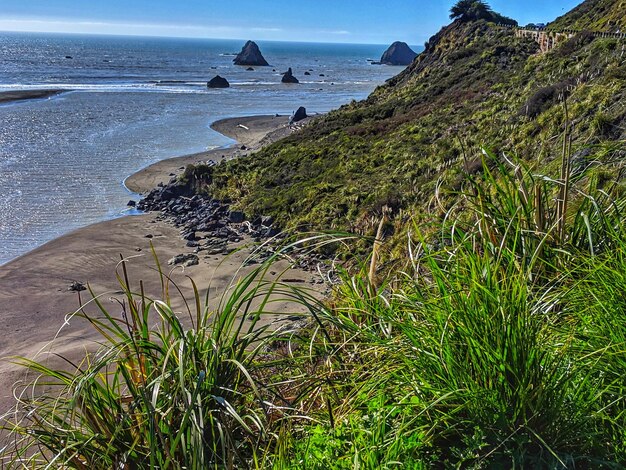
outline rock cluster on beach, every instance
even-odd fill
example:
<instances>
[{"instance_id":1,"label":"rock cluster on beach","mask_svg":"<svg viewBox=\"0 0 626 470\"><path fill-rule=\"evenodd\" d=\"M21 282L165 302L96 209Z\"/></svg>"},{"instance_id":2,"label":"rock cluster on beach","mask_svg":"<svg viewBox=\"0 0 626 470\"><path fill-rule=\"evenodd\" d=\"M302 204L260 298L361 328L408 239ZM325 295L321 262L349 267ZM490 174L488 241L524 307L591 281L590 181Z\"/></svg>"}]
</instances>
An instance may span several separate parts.
<instances>
[{"instance_id":1,"label":"rock cluster on beach","mask_svg":"<svg viewBox=\"0 0 626 470\"><path fill-rule=\"evenodd\" d=\"M207 84L208 89L209 88L228 88L230 85L227 79L224 78L218 75L217 75L209 81Z\"/></svg>"},{"instance_id":2,"label":"rock cluster on beach","mask_svg":"<svg viewBox=\"0 0 626 470\"><path fill-rule=\"evenodd\" d=\"M249 235L257 241L277 235L278 231L272 225L273 221L272 217L259 217L252 221L247 221L244 214L240 211L230 210L229 205L202 195L194 195L191 186L173 178L168 184L158 187L150 192L143 200L138 203L138 208L144 211L160 211L163 217L171 220L176 227L180 228L182 238L187 241L187 245L201 251L210 250L209 254L228 253L227 242L240 242L244 235Z\"/></svg>"},{"instance_id":3,"label":"rock cluster on beach","mask_svg":"<svg viewBox=\"0 0 626 470\"><path fill-rule=\"evenodd\" d=\"M235 65L248 66L269 66L269 63L265 59L262 54L258 46L255 42L251 41L247 41L243 47L241 52L237 55L233 61Z\"/></svg>"},{"instance_id":4,"label":"rock cluster on beach","mask_svg":"<svg viewBox=\"0 0 626 470\"><path fill-rule=\"evenodd\" d=\"M190 184L172 178L168 184L157 187L136 205L139 209L148 212L160 212L159 218L169 221L180 229L181 237L186 241L187 247L194 249L194 253L182 253L168 260L169 265L193 266L199 263L198 255L212 256L229 254L236 249L231 244L240 243L246 236L257 242L270 238L281 240L285 237L274 225L274 219L270 216L260 216L249 219L243 212L231 209L228 204L194 192ZM296 266L306 271L328 272L329 266L321 255L305 254L297 256ZM262 262L274 253L272 246L266 246L264 250L257 253L255 260L248 262Z\"/></svg>"},{"instance_id":5,"label":"rock cluster on beach","mask_svg":"<svg viewBox=\"0 0 626 470\"><path fill-rule=\"evenodd\" d=\"M384 52L379 63L386 65L408 65L419 55L415 52L404 42L396 41Z\"/></svg>"}]
</instances>

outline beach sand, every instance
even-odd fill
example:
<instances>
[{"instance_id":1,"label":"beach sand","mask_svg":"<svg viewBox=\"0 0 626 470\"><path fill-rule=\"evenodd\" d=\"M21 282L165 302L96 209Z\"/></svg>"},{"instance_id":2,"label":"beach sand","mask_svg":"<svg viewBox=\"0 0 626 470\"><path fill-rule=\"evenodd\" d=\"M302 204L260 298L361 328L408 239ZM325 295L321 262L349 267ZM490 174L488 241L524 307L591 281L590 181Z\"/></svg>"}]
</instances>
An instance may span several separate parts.
<instances>
[{"instance_id":1,"label":"beach sand","mask_svg":"<svg viewBox=\"0 0 626 470\"><path fill-rule=\"evenodd\" d=\"M128 270L133 287L137 289L141 279L148 297L161 298L161 285L150 246L151 242L164 269L169 272L168 260L177 254L194 252L192 248L187 248L177 229L168 223L156 220L156 213L124 217L89 226L54 240L0 267L0 320L3 330L0 351L0 414L12 406L14 383L24 378L24 371L6 359L15 356L43 359L50 350L77 361L83 357L85 349L94 349L93 341L98 336L84 321L74 318L60 331L57 339L51 344L68 315L76 310L79 304L78 293L68 290L73 281L88 284L112 312L121 313L120 305L113 298L119 298L120 287L116 277L116 268L121 256L128 258ZM190 282L185 276L190 275L201 289L202 296L208 289L211 306L218 305L220 297L233 280L243 274L238 270L253 248L248 247L227 256L216 255L205 258L200 254L200 265L173 270L172 277L185 292L191 292ZM219 151L232 157L241 145L251 148L258 148L268 132L288 133L287 118L265 117L229 119L215 124L216 129L239 140L238 147ZM185 164L208 158L204 154L159 162L129 178L129 185L142 193L151 189L155 182L169 180L169 174ZM278 274L288 269L288 278L303 280L302 286L313 286L314 274L290 268L284 260L271 269ZM182 299L173 299L173 306L183 319L187 317ZM291 306L284 302L273 305L273 312L289 312ZM81 295L83 303L91 297L86 290ZM95 305L90 305L87 310L94 311ZM238 126L245 125L248 130Z\"/></svg>"}]
</instances>

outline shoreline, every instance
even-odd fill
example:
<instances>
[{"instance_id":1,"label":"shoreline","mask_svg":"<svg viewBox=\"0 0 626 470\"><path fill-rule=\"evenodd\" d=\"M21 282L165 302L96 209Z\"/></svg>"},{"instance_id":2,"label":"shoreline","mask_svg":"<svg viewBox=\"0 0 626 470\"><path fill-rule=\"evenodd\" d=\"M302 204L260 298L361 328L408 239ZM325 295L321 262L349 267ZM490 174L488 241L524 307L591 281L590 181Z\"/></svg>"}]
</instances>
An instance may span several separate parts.
<instances>
[{"instance_id":1,"label":"shoreline","mask_svg":"<svg viewBox=\"0 0 626 470\"><path fill-rule=\"evenodd\" d=\"M76 281L92 289L112 311L119 310L119 305L110 300L120 293L115 271L122 255L126 259L131 280L136 285L142 279L146 295L159 299L162 287L151 250L152 245L164 271L187 292L190 283L186 276L191 276L201 289L201 297L207 296L212 307L218 306L220 297L232 282L247 272L242 266L254 249L249 239L233 245L236 251L228 255L198 253L200 264L184 268L168 266L168 260L180 254L195 252L181 237L180 230L155 212L138 215L127 215L87 226L52 240L0 266L0 318L4 327L4 339L0 345L0 417L14 404L13 387L25 374L23 369L12 364L7 358L18 356L32 358L54 357L50 352L63 355L78 362L97 337L87 323L74 318L67 324L67 316L76 311L80 297L84 302L90 299L89 290L77 293L69 288ZM288 116L253 116L216 121L211 127L238 142L227 149L220 149L164 160L151 165L128 177L131 187L150 191L161 181L167 182L185 164L206 160L209 154L214 160L216 153L223 153L225 158L232 158L258 149L291 132L287 125ZM289 269L289 278L314 285L315 273L291 268L285 261L276 264L276 274ZM290 314L288 302L276 302L273 312ZM185 299L174 299L173 308L184 316ZM86 309L95 313L95 304ZM277 319L268 317L267 322Z\"/></svg>"},{"instance_id":2,"label":"shoreline","mask_svg":"<svg viewBox=\"0 0 626 470\"><path fill-rule=\"evenodd\" d=\"M45 99L53 97L69 91L64 89L42 89L38 90L28 90L6 91L0 91L0 104L5 104L28 100L41 99Z\"/></svg>"},{"instance_id":3,"label":"shoreline","mask_svg":"<svg viewBox=\"0 0 626 470\"><path fill-rule=\"evenodd\" d=\"M131 192L139 194L145 194L161 184L166 184L171 178L180 174L188 164L206 163L207 159L218 163L223 160L234 158L253 152L281 137L288 135L292 131L288 128L289 116L282 115L262 115L228 118L216 121L209 125L211 129L235 141L230 145L192 154L174 157L158 161L145 167L130 175L123 182L124 186Z\"/></svg>"}]
</instances>

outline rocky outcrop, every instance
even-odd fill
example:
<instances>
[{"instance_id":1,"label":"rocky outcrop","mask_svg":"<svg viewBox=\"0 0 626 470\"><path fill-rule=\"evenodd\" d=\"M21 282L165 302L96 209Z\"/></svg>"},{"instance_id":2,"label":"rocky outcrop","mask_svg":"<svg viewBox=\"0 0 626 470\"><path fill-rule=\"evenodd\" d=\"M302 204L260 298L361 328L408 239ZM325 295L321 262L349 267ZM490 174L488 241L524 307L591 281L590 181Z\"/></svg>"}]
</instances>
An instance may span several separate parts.
<instances>
[{"instance_id":1,"label":"rocky outcrop","mask_svg":"<svg viewBox=\"0 0 626 470\"><path fill-rule=\"evenodd\" d=\"M293 75L292 68L290 67L287 72L285 72L281 80L282 83L288 83L295 84L299 83L299 80Z\"/></svg>"},{"instance_id":2,"label":"rocky outcrop","mask_svg":"<svg viewBox=\"0 0 626 470\"><path fill-rule=\"evenodd\" d=\"M210 80L207 84L208 89L209 88L228 88L230 85L228 81L224 78L218 75L215 76L215 77Z\"/></svg>"},{"instance_id":3,"label":"rocky outcrop","mask_svg":"<svg viewBox=\"0 0 626 470\"><path fill-rule=\"evenodd\" d=\"M302 120L308 117L306 112L306 108L302 107L299 107L293 115L290 120L290 124L301 121Z\"/></svg>"},{"instance_id":4,"label":"rocky outcrop","mask_svg":"<svg viewBox=\"0 0 626 470\"><path fill-rule=\"evenodd\" d=\"M255 42L251 41L247 41L242 50L235 58L233 61L235 65L248 66L269 66L269 63L265 59L262 54L258 46Z\"/></svg>"},{"instance_id":5,"label":"rocky outcrop","mask_svg":"<svg viewBox=\"0 0 626 470\"><path fill-rule=\"evenodd\" d=\"M196 251L204 251L209 248L213 251L227 253L227 242L239 242L245 233L258 241L263 238L273 237L279 232L272 225L274 220L270 217L259 217L252 221L247 221L246 215L242 211L231 210L228 204L203 195L193 194L193 190L189 184L182 183L173 177L170 182L155 189L137 204L138 209L148 212L160 212L160 217L171 220L180 230L182 238L188 242L187 246L196 248ZM216 240L221 240L217 251Z\"/></svg>"},{"instance_id":6,"label":"rocky outcrop","mask_svg":"<svg viewBox=\"0 0 626 470\"><path fill-rule=\"evenodd\" d=\"M398 65L403 66L408 65L419 55L411 49L406 43L397 41L392 44L384 53L381 58L380 63L386 65Z\"/></svg>"}]
</instances>

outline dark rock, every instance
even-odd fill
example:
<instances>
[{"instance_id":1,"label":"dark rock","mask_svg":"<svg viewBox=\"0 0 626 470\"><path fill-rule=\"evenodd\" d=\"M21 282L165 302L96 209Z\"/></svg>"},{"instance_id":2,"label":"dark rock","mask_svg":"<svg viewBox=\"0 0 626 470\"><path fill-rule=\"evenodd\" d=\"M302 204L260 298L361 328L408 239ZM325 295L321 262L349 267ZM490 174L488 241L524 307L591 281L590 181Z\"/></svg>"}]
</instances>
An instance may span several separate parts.
<instances>
[{"instance_id":1,"label":"dark rock","mask_svg":"<svg viewBox=\"0 0 626 470\"><path fill-rule=\"evenodd\" d=\"M240 211L231 211L229 215L229 222L232 223L242 223L245 219L244 213Z\"/></svg>"},{"instance_id":2,"label":"dark rock","mask_svg":"<svg viewBox=\"0 0 626 470\"><path fill-rule=\"evenodd\" d=\"M380 63L387 65L408 65L419 55L413 51L406 43L397 41L392 44L384 53L381 58Z\"/></svg>"},{"instance_id":3,"label":"dark rock","mask_svg":"<svg viewBox=\"0 0 626 470\"><path fill-rule=\"evenodd\" d=\"M325 77L325 74L319 74L319 77Z\"/></svg>"},{"instance_id":4,"label":"dark rock","mask_svg":"<svg viewBox=\"0 0 626 470\"><path fill-rule=\"evenodd\" d=\"M82 283L78 281L73 281L68 288L68 291L71 291L78 292L86 290L86 288L83 283Z\"/></svg>"},{"instance_id":5,"label":"dark rock","mask_svg":"<svg viewBox=\"0 0 626 470\"><path fill-rule=\"evenodd\" d=\"M197 239L196 234L194 231L191 231L183 233L183 238L184 240L193 241Z\"/></svg>"},{"instance_id":6,"label":"dark rock","mask_svg":"<svg viewBox=\"0 0 626 470\"><path fill-rule=\"evenodd\" d=\"M73 59L73 57L68 55L64 57L66 58L64 59Z\"/></svg>"},{"instance_id":7,"label":"dark rock","mask_svg":"<svg viewBox=\"0 0 626 470\"><path fill-rule=\"evenodd\" d=\"M237 55L233 61L235 65L252 66L269 66L269 65L263 56L257 44L252 41L248 41L243 47L241 52Z\"/></svg>"},{"instance_id":8,"label":"dark rock","mask_svg":"<svg viewBox=\"0 0 626 470\"><path fill-rule=\"evenodd\" d=\"M137 204L137 202L133 200L129 200L127 204L128 207L135 207Z\"/></svg>"},{"instance_id":9,"label":"dark rock","mask_svg":"<svg viewBox=\"0 0 626 470\"><path fill-rule=\"evenodd\" d=\"M245 70L248 71L254 71L256 70L252 67L249 67Z\"/></svg>"},{"instance_id":10,"label":"dark rock","mask_svg":"<svg viewBox=\"0 0 626 470\"><path fill-rule=\"evenodd\" d=\"M190 253L186 254L179 254L172 258L168 261L168 265L177 265L182 264L185 266L191 266L199 264L199 257L195 254Z\"/></svg>"},{"instance_id":11,"label":"dark rock","mask_svg":"<svg viewBox=\"0 0 626 470\"><path fill-rule=\"evenodd\" d=\"M293 123L300 121L308 117L306 112L306 108L302 107L299 107L293 115L290 120L290 124Z\"/></svg>"},{"instance_id":12,"label":"dark rock","mask_svg":"<svg viewBox=\"0 0 626 470\"><path fill-rule=\"evenodd\" d=\"M207 84L208 89L209 88L228 88L230 85L228 81L224 78L218 75L215 76L215 77L210 80Z\"/></svg>"},{"instance_id":13,"label":"dark rock","mask_svg":"<svg viewBox=\"0 0 626 470\"><path fill-rule=\"evenodd\" d=\"M281 80L282 83L296 84L300 82L299 81L296 77L293 76L292 68L290 67L287 72L285 72Z\"/></svg>"},{"instance_id":14,"label":"dark rock","mask_svg":"<svg viewBox=\"0 0 626 470\"><path fill-rule=\"evenodd\" d=\"M304 73L305 76L309 76L312 74L310 72L306 71Z\"/></svg>"}]
</instances>

